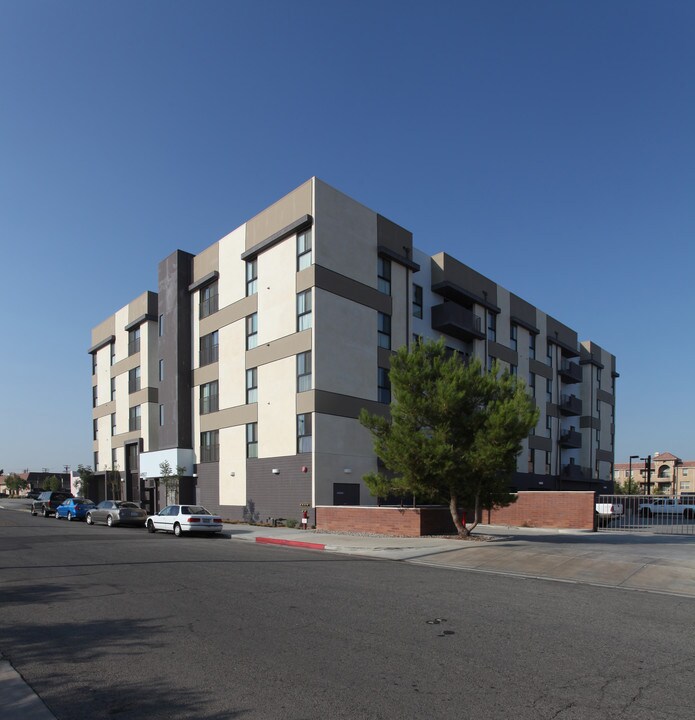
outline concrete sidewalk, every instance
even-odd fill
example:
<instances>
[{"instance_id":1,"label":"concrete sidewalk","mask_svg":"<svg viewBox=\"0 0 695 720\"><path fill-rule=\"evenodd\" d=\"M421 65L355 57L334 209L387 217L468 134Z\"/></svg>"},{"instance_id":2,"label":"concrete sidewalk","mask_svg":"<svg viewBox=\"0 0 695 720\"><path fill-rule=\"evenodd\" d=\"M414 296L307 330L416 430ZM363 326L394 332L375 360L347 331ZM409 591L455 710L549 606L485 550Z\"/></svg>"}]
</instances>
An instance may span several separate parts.
<instances>
[{"instance_id":1,"label":"concrete sidewalk","mask_svg":"<svg viewBox=\"0 0 695 720\"><path fill-rule=\"evenodd\" d=\"M633 534L625 532L598 533L583 531L532 529L479 525L473 536L485 536L485 540L465 540L440 537L402 538L326 533L285 528L270 528L246 525L225 525L225 531L235 540L281 545L366 557L379 558L450 569L502 574L591 585L670 594L695 598L695 537L648 534Z\"/></svg>"}]
</instances>

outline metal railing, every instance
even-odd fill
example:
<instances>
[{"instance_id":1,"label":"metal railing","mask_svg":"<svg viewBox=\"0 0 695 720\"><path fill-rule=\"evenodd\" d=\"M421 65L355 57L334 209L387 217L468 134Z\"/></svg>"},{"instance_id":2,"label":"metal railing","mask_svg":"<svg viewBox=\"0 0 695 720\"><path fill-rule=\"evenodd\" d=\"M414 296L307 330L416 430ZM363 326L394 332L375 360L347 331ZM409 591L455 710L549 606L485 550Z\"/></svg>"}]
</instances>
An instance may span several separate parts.
<instances>
[{"instance_id":1,"label":"metal railing","mask_svg":"<svg viewBox=\"0 0 695 720\"><path fill-rule=\"evenodd\" d=\"M599 495L596 500L597 506L597 529L602 532L611 531L640 532L658 534L685 535L695 535L695 495L672 496L668 495Z\"/></svg>"}]
</instances>

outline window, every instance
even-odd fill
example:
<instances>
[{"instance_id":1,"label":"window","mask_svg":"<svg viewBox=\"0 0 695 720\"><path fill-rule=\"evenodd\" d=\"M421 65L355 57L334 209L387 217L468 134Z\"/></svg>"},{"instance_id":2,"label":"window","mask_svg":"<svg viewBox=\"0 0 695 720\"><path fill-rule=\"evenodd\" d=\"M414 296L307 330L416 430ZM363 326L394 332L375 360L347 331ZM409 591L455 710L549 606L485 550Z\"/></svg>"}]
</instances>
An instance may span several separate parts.
<instances>
[{"instance_id":1,"label":"window","mask_svg":"<svg viewBox=\"0 0 695 720\"><path fill-rule=\"evenodd\" d=\"M257 390L257 368L246 369L246 404L258 403Z\"/></svg>"},{"instance_id":2,"label":"window","mask_svg":"<svg viewBox=\"0 0 695 720\"><path fill-rule=\"evenodd\" d=\"M163 381L164 377L164 360L160 358L158 368L158 378L160 382Z\"/></svg>"},{"instance_id":3,"label":"window","mask_svg":"<svg viewBox=\"0 0 695 720\"><path fill-rule=\"evenodd\" d=\"M598 427L596 430L596 441L600 446L600 430Z\"/></svg>"},{"instance_id":4,"label":"window","mask_svg":"<svg viewBox=\"0 0 695 720\"><path fill-rule=\"evenodd\" d=\"M141 408L139 405L129 408L129 432L141 430Z\"/></svg>"},{"instance_id":5,"label":"window","mask_svg":"<svg viewBox=\"0 0 695 720\"><path fill-rule=\"evenodd\" d=\"M378 346L390 350L391 348L391 317L383 313L379 312L378 315Z\"/></svg>"},{"instance_id":6,"label":"window","mask_svg":"<svg viewBox=\"0 0 695 720\"><path fill-rule=\"evenodd\" d=\"M93 399L92 397L93 403L93 407L97 407L98 403L98 390L96 384L92 389L92 393Z\"/></svg>"},{"instance_id":7,"label":"window","mask_svg":"<svg viewBox=\"0 0 695 720\"><path fill-rule=\"evenodd\" d=\"M258 458L258 424L255 422L246 424L246 458Z\"/></svg>"},{"instance_id":8,"label":"window","mask_svg":"<svg viewBox=\"0 0 695 720\"><path fill-rule=\"evenodd\" d=\"M546 429L548 432L548 437L552 437L552 416L548 415L546 417Z\"/></svg>"},{"instance_id":9,"label":"window","mask_svg":"<svg viewBox=\"0 0 695 720\"><path fill-rule=\"evenodd\" d=\"M96 352L95 352L91 354L92 364L92 375L96 374L97 364L97 359Z\"/></svg>"},{"instance_id":10,"label":"window","mask_svg":"<svg viewBox=\"0 0 695 720\"><path fill-rule=\"evenodd\" d=\"M200 436L200 444L201 446L200 463L219 462L219 430L211 430L213 431L202 432Z\"/></svg>"},{"instance_id":11,"label":"window","mask_svg":"<svg viewBox=\"0 0 695 720\"><path fill-rule=\"evenodd\" d=\"M111 416L111 436L115 436L116 434L116 413L112 413Z\"/></svg>"},{"instance_id":12,"label":"window","mask_svg":"<svg viewBox=\"0 0 695 720\"><path fill-rule=\"evenodd\" d=\"M299 414L297 417L297 452L300 453L311 452L312 448L312 415L309 413L305 414Z\"/></svg>"},{"instance_id":13,"label":"window","mask_svg":"<svg viewBox=\"0 0 695 720\"><path fill-rule=\"evenodd\" d=\"M297 332L312 328L312 299L311 290L307 290L297 294Z\"/></svg>"},{"instance_id":14,"label":"window","mask_svg":"<svg viewBox=\"0 0 695 720\"><path fill-rule=\"evenodd\" d=\"M99 460L99 455L98 451L95 451L93 454L94 467L95 469L98 468Z\"/></svg>"},{"instance_id":15,"label":"window","mask_svg":"<svg viewBox=\"0 0 695 720\"><path fill-rule=\"evenodd\" d=\"M529 449L528 458L528 470L527 468L528 473L535 473L535 452L533 449Z\"/></svg>"},{"instance_id":16,"label":"window","mask_svg":"<svg viewBox=\"0 0 695 720\"><path fill-rule=\"evenodd\" d=\"M115 362L116 352L115 342L110 345L110 365L113 366Z\"/></svg>"},{"instance_id":17,"label":"window","mask_svg":"<svg viewBox=\"0 0 695 720\"><path fill-rule=\"evenodd\" d=\"M163 315L159 315L158 322L158 334L161 338L164 334L164 315L162 314Z\"/></svg>"},{"instance_id":18,"label":"window","mask_svg":"<svg viewBox=\"0 0 695 720\"><path fill-rule=\"evenodd\" d=\"M246 261L246 295L251 296L257 293L257 272L258 270L257 259L256 259Z\"/></svg>"},{"instance_id":19,"label":"window","mask_svg":"<svg viewBox=\"0 0 695 720\"><path fill-rule=\"evenodd\" d=\"M391 385L390 381L389 370L385 368L379 367L378 370L378 402L386 404L390 404L391 400Z\"/></svg>"},{"instance_id":20,"label":"window","mask_svg":"<svg viewBox=\"0 0 695 720\"><path fill-rule=\"evenodd\" d=\"M546 398L548 402L552 402L552 380L550 379L546 379Z\"/></svg>"},{"instance_id":21,"label":"window","mask_svg":"<svg viewBox=\"0 0 695 720\"><path fill-rule=\"evenodd\" d=\"M98 437L98 419L93 419L93 440L97 441Z\"/></svg>"},{"instance_id":22,"label":"window","mask_svg":"<svg viewBox=\"0 0 695 720\"><path fill-rule=\"evenodd\" d=\"M200 304L199 305L199 318L204 318L216 312L219 308L218 297L218 283L216 280L200 290L199 295Z\"/></svg>"},{"instance_id":23,"label":"window","mask_svg":"<svg viewBox=\"0 0 695 720\"><path fill-rule=\"evenodd\" d=\"M130 357L140 351L140 326L134 329L129 331L128 354Z\"/></svg>"},{"instance_id":24,"label":"window","mask_svg":"<svg viewBox=\"0 0 695 720\"><path fill-rule=\"evenodd\" d=\"M516 351L518 348L518 326L515 324L511 324L510 329L510 348Z\"/></svg>"},{"instance_id":25,"label":"window","mask_svg":"<svg viewBox=\"0 0 695 720\"><path fill-rule=\"evenodd\" d=\"M304 392L312 389L312 361L311 350L297 355L297 392Z\"/></svg>"},{"instance_id":26,"label":"window","mask_svg":"<svg viewBox=\"0 0 695 720\"><path fill-rule=\"evenodd\" d=\"M378 259L378 290L383 293L389 295L391 294L391 261L380 257Z\"/></svg>"},{"instance_id":27,"label":"window","mask_svg":"<svg viewBox=\"0 0 695 720\"><path fill-rule=\"evenodd\" d=\"M550 476L551 472L551 452L546 450L545 455L545 474Z\"/></svg>"},{"instance_id":28,"label":"window","mask_svg":"<svg viewBox=\"0 0 695 720\"><path fill-rule=\"evenodd\" d=\"M254 313L246 317L246 350L254 349L257 345L258 337L257 339L258 331L258 318L257 313Z\"/></svg>"},{"instance_id":29,"label":"window","mask_svg":"<svg viewBox=\"0 0 695 720\"><path fill-rule=\"evenodd\" d=\"M113 401L116 399L116 379L111 377L110 382L110 400Z\"/></svg>"},{"instance_id":30,"label":"window","mask_svg":"<svg viewBox=\"0 0 695 720\"><path fill-rule=\"evenodd\" d=\"M312 238L311 229L308 229L298 234L297 239L297 271L300 271L308 267L312 264Z\"/></svg>"},{"instance_id":31,"label":"window","mask_svg":"<svg viewBox=\"0 0 695 720\"><path fill-rule=\"evenodd\" d=\"M412 312L414 317L422 319L423 317L423 291L422 287L414 283L413 284L413 291Z\"/></svg>"},{"instance_id":32,"label":"window","mask_svg":"<svg viewBox=\"0 0 695 720\"><path fill-rule=\"evenodd\" d=\"M213 382L202 384L200 387L200 401L199 410L201 415L218 411L219 407L218 381L213 381Z\"/></svg>"},{"instance_id":33,"label":"window","mask_svg":"<svg viewBox=\"0 0 695 720\"><path fill-rule=\"evenodd\" d=\"M199 344L200 346L200 353L199 364L201 367L207 365L217 362L219 356L218 331L213 332L200 338Z\"/></svg>"},{"instance_id":34,"label":"window","mask_svg":"<svg viewBox=\"0 0 695 720\"><path fill-rule=\"evenodd\" d=\"M129 393L135 393L141 389L141 370L140 365L128 371L128 381Z\"/></svg>"},{"instance_id":35,"label":"window","mask_svg":"<svg viewBox=\"0 0 695 720\"><path fill-rule=\"evenodd\" d=\"M114 449L112 449L111 457L112 471L118 465L117 462L117 451L114 447Z\"/></svg>"},{"instance_id":36,"label":"window","mask_svg":"<svg viewBox=\"0 0 695 720\"><path fill-rule=\"evenodd\" d=\"M159 425L161 428L164 424L164 405L160 403L159 408Z\"/></svg>"},{"instance_id":37,"label":"window","mask_svg":"<svg viewBox=\"0 0 695 720\"><path fill-rule=\"evenodd\" d=\"M487 337L489 341L496 341L496 314L492 312L487 312L488 320Z\"/></svg>"},{"instance_id":38,"label":"window","mask_svg":"<svg viewBox=\"0 0 695 720\"><path fill-rule=\"evenodd\" d=\"M495 358L491 355L487 355L487 371L490 372L492 371L495 362Z\"/></svg>"},{"instance_id":39,"label":"window","mask_svg":"<svg viewBox=\"0 0 695 720\"><path fill-rule=\"evenodd\" d=\"M533 333L529 333L529 356L532 360L536 358L536 335Z\"/></svg>"},{"instance_id":40,"label":"window","mask_svg":"<svg viewBox=\"0 0 695 720\"><path fill-rule=\"evenodd\" d=\"M546 357L547 363L551 368L553 365L553 345L550 343L547 344Z\"/></svg>"},{"instance_id":41,"label":"window","mask_svg":"<svg viewBox=\"0 0 695 720\"><path fill-rule=\"evenodd\" d=\"M688 469L686 468L682 468L681 472L682 476L688 476Z\"/></svg>"},{"instance_id":42,"label":"window","mask_svg":"<svg viewBox=\"0 0 695 720\"><path fill-rule=\"evenodd\" d=\"M531 372L529 372L529 388L531 391L531 396L535 398L536 394L536 377L535 373Z\"/></svg>"},{"instance_id":43,"label":"window","mask_svg":"<svg viewBox=\"0 0 695 720\"><path fill-rule=\"evenodd\" d=\"M517 377L518 375L518 366L514 364L510 364L510 373L513 377Z\"/></svg>"},{"instance_id":44,"label":"window","mask_svg":"<svg viewBox=\"0 0 695 720\"><path fill-rule=\"evenodd\" d=\"M602 376L601 368L597 368L597 386L600 390L601 386L601 374Z\"/></svg>"}]
</instances>

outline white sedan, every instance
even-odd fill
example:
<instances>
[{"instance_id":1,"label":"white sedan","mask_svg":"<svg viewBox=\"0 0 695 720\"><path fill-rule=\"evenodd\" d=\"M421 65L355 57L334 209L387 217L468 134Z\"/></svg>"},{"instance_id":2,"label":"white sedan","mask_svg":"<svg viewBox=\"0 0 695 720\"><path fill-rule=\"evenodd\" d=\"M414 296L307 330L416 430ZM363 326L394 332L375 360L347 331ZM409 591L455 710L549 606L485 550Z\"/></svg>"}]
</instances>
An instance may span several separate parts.
<instances>
[{"instance_id":1,"label":"white sedan","mask_svg":"<svg viewBox=\"0 0 695 720\"><path fill-rule=\"evenodd\" d=\"M156 514L147 516L146 525L148 532L153 533L159 531L171 532L178 537L184 532L201 533L221 533L223 527L221 518L213 515L204 507L197 505L169 505Z\"/></svg>"}]
</instances>

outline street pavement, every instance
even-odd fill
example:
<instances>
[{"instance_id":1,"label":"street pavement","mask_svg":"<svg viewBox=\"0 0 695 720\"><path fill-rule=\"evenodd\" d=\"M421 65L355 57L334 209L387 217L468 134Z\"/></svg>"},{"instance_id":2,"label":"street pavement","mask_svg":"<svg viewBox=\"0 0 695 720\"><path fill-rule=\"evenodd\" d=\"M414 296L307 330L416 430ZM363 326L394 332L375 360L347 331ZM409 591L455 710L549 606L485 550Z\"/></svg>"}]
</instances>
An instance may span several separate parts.
<instances>
[{"instance_id":1,"label":"street pavement","mask_svg":"<svg viewBox=\"0 0 695 720\"><path fill-rule=\"evenodd\" d=\"M445 570L501 574L695 598L695 537L618 532L602 533L479 525L470 540L448 537L407 538L324 532L286 528L274 528L237 524L225 524L224 533L232 542L251 542L277 546L279 551L287 551L293 547L436 567ZM2 720L50 720L53 716L44 704L6 660L0 656L0 695L3 699ZM0 509L27 512L26 506L15 501L1 500Z\"/></svg>"}]
</instances>

